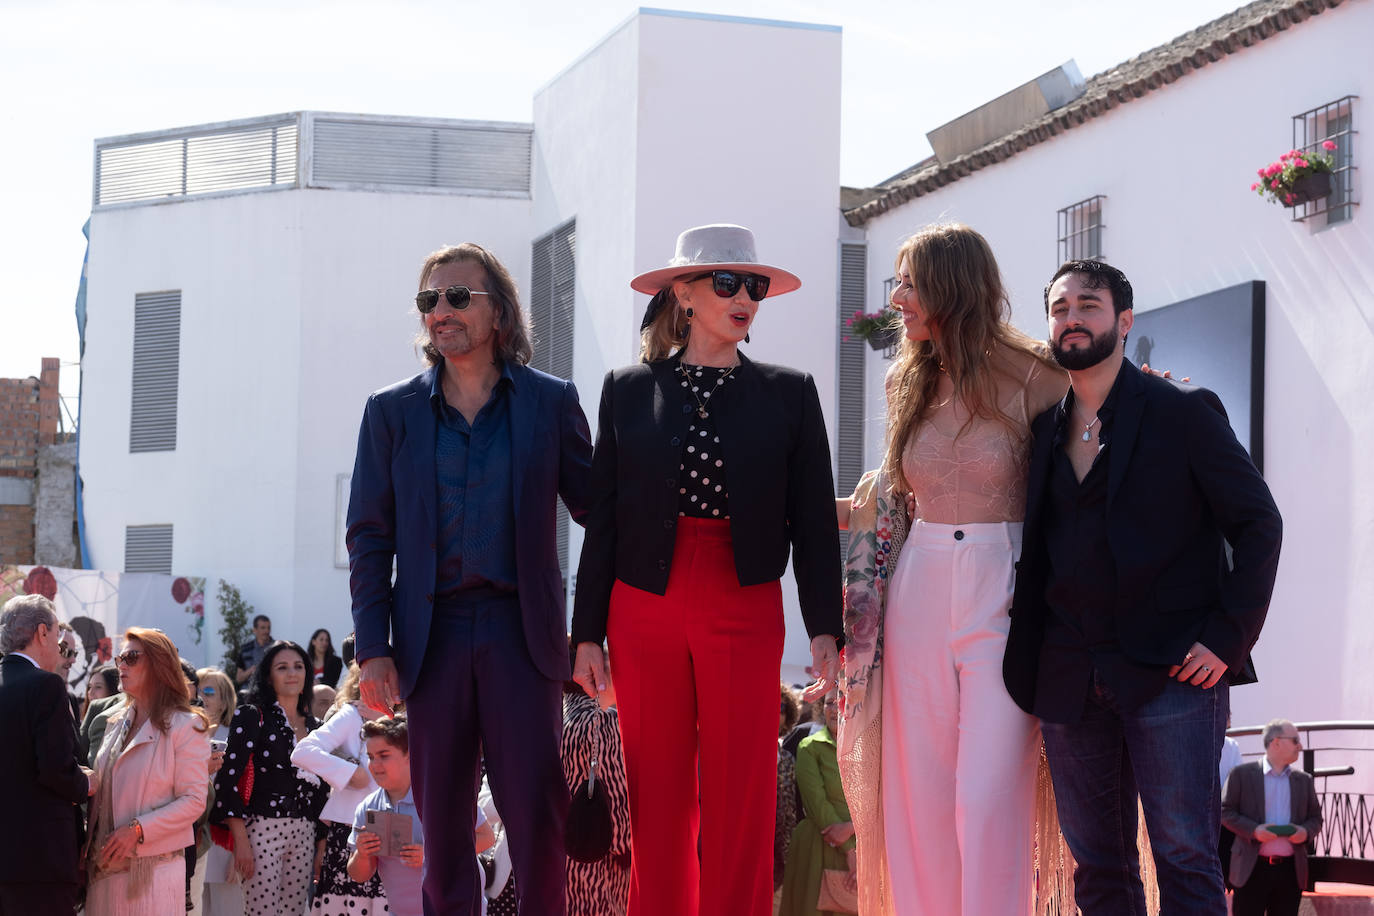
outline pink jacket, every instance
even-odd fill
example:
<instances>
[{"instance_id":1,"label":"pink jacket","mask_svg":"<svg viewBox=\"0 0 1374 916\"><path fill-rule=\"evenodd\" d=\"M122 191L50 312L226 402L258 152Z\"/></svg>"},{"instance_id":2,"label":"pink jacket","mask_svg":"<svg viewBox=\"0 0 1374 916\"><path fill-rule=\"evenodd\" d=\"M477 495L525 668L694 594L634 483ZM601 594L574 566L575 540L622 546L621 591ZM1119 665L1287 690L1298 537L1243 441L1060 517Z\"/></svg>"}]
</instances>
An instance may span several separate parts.
<instances>
[{"instance_id":1,"label":"pink jacket","mask_svg":"<svg viewBox=\"0 0 1374 916\"><path fill-rule=\"evenodd\" d=\"M182 849L194 843L193 824L206 808L208 788L209 731L194 713L181 712L170 715L167 732L163 733L150 722L145 722L114 763L112 773L113 828L123 827L136 817L142 827L144 841L136 847L135 856L151 856ZM120 732L123 718L129 712L127 708L111 717L95 768L97 773L104 772L105 760Z\"/></svg>"}]
</instances>

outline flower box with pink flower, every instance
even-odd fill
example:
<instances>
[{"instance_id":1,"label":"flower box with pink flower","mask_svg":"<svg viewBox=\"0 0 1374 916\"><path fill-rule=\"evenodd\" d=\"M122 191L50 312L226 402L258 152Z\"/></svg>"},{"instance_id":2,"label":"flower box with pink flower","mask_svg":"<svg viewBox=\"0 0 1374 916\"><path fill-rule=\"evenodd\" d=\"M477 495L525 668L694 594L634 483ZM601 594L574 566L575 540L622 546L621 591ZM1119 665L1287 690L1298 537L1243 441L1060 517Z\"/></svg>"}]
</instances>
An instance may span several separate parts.
<instances>
[{"instance_id":1,"label":"flower box with pink flower","mask_svg":"<svg viewBox=\"0 0 1374 916\"><path fill-rule=\"evenodd\" d=\"M1282 154L1278 160L1257 170L1258 178L1251 186L1252 191L1286 207L1293 207L1328 197L1332 191L1332 174L1335 165L1333 153L1338 148L1335 142L1327 140L1320 143L1320 149L1292 150Z\"/></svg>"}]
</instances>

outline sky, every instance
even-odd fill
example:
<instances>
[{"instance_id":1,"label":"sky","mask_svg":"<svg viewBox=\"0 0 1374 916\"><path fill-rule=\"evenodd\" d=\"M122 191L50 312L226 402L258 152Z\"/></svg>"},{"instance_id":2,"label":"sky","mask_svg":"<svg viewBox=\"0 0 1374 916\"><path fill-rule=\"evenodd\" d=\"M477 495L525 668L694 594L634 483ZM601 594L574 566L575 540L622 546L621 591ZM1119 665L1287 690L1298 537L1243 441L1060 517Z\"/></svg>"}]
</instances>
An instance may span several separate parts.
<instances>
[{"instance_id":1,"label":"sky","mask_svg":"<svg viewBox=\"0 0 1374 916\"><path fill-rule=\"evenodd\" d=\"M517 0L480 4L465 0L237 0L0 0L0 176L0 378L22 378L39 373L41 356L63 360L61 391L73 416L76 412L78 342L73 309L85 247L82 225L90 214L94 139L297 110L310 110L529 122L534 93L633 14L638 7L614 0ZM707 13L839 25L843 32L841 185L871 186L930 154L925 133L1072 58L1087 78L1237 8L1237 0L964 0L959 4L921 0L733 0L662 1L665 7ZM684 48L710 67L710 50Z\"/></svg>"}]
</instances>

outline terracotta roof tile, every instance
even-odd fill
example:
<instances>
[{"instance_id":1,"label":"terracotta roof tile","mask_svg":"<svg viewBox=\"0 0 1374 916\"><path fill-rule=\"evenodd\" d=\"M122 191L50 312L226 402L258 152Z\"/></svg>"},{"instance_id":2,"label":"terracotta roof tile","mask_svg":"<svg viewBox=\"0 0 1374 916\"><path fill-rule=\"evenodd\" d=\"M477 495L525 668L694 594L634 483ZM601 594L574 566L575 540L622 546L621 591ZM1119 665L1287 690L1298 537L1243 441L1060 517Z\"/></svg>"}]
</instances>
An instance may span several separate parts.
<instances>
[{"instance_id":1,"label":"terracotta roof tile","mask_svg":"<svg viewBox=\"0 0 1374 916\"><path fill-rule=\"evenodd\" d=\"M858 226L896 206L937 189L1093 119L1229 55L1256 44L1329 9L1340 6L1344 0L1258 0L1088 79L1082 97L942 166L932 158L924 160L870 189L846 189L844 215L850 225Z\"/></svg>"}]
</instances>

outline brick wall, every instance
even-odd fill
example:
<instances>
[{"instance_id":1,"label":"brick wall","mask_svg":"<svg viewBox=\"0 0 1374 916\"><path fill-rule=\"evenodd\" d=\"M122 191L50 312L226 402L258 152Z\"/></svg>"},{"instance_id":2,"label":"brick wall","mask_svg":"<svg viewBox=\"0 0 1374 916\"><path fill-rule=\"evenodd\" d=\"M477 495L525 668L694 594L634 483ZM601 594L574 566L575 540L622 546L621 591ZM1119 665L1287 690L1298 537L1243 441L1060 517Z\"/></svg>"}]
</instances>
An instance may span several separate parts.
<instances>
[{"instance_id":1,"label":"brick wall","mask_svg":"<svg viewBox=\"0 0 1374 916\"><path fill-rule=\"evenodd\" d=\"M22 488L10 487L3 491L11 494L0 507L0 561L9 564L28 564L34 562L35 546L35 507L32 495L36 488L39 447L53 444L56 439L59 406L58 395L59 361L55 358L42 358L40 377L23 379L0 379L0 477L17 479L29 485ZM27 501L12 494L27 491Z\"/></svg>"}]
</instances>

